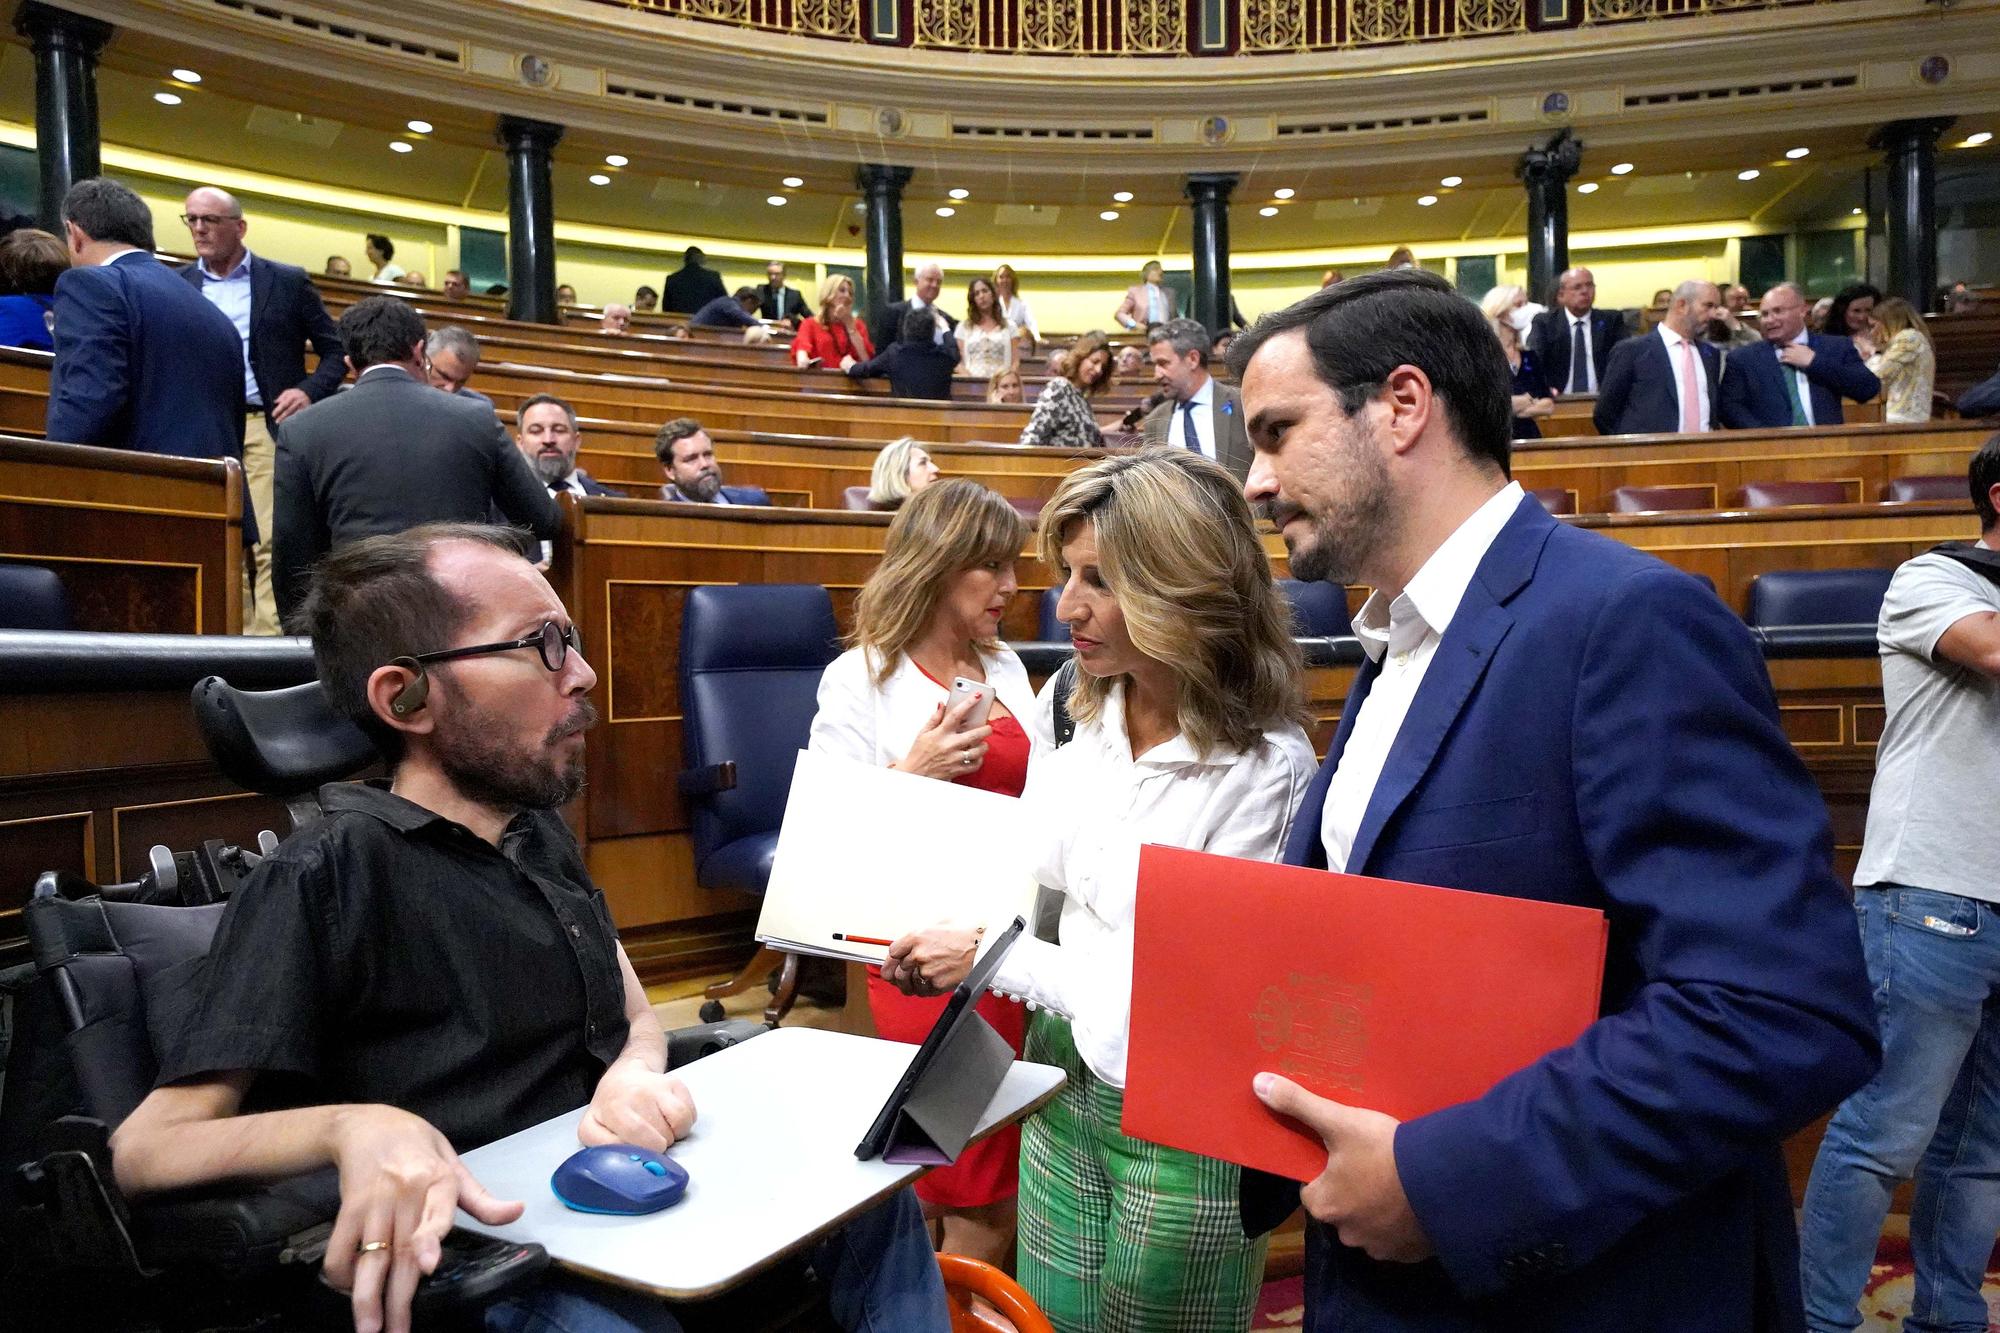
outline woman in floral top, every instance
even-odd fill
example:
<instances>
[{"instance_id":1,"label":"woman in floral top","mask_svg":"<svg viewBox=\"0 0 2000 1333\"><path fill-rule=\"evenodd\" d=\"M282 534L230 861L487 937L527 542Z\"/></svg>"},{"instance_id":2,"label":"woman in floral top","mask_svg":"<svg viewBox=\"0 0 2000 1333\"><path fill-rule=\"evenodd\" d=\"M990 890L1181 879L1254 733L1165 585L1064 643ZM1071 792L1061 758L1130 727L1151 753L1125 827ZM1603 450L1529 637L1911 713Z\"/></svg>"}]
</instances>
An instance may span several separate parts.
<instances>
[{"instance_id":1,"label":"woman in floral top","mask_svg":"<svg viewBox=\"0 0 2000 1333\"><path fill-rule=\"evenodd\" d=\"M1090 400L1110 386L1112 358L1106 335L1093 331L1078 339L1072 348L1060 376L1052 375L1043 387L1018 443L1024 445L1079 448L1103 446L1103 434L1091 411Z\"/></svg>"},{"instance_id":2,"label":"woman in floral top","mask_svg":"<svg viewBox=\"0 0 2000 1333\"><path fill-rule=\"evenodd\" d=\"M1874 306L1872 336L1855 338L1857 349L1866 359L1868 369L1881 379L1885 423L1916 424L1930 420L1935 377L1935 357L1925 321L1909 302L1900 298L1888 298Z\"/></svg>"}]
</instances>

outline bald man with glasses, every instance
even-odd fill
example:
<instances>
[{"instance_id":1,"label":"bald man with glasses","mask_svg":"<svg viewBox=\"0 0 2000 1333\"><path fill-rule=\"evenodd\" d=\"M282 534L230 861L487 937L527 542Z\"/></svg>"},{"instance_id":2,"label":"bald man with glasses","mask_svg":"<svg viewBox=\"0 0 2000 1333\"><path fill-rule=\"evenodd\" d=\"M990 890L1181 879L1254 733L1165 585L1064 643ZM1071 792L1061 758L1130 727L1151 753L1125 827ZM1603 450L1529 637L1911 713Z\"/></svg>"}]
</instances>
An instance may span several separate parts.
<instances>
[{"instance_id":1,"label":"bald man with glasses","mask_svg":"<svg viewBox=\"0 0 2000 1333\"><path fill-rule=\"evenodd\" d=\"M259 538L245 562L245 633L274 635L280 632L272 578L274 443L272 427L338 390L347 369L338 331L304 269L251 254L245 243L249 225L240 203L224 189L201 186L187 195L182 216L198 259L176 271L233 322L243 343L244 422L244 470L251 504L259 519ZM318 360L316 368L308 375L304 351L309 342Z\"/></svg>"}]
</instances>

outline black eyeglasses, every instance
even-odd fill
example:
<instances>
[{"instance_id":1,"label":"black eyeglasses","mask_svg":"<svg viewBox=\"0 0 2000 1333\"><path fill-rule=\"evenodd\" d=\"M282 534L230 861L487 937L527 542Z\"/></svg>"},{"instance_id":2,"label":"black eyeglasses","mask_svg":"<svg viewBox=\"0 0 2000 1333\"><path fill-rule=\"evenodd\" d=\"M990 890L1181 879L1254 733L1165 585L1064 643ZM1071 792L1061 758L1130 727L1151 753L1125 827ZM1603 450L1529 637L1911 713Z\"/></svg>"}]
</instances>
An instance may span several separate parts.
<instances>
[{"instance_id":1,"label":"black eyeglasses","mask_svg":"<svg viewBox=\"0 0 2000 1333\"><path fill-rule=\"evenodd\" d=\"M416 655L405 660L426 664L474 656L510 651L532 647L537 649L544 665L550 672L560 672L570 651L581 652L578 636L574 625L564 626L552 620L543 623L535 633L518 640L457 648Z\"/></svg>"},{"instance_id":2,"label":"black eyeglasses","mask_svg":"<svg viewBox=\"0 0 2000 1333\"><path fill-rule=\"evenodd\" d=\"M242 220L238 215L192 214L182 214L181 219L191 230L202 225L217 226Z\"/></svg>"}]
</instances>

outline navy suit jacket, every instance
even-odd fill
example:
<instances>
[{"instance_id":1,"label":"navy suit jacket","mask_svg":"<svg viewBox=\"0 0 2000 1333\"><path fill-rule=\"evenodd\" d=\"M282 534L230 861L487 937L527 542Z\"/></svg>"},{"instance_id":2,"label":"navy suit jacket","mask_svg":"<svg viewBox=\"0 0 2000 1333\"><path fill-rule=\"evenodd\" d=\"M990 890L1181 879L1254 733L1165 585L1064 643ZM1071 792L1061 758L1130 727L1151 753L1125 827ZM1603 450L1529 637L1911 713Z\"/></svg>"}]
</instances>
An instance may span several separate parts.
<instances>
[{"instance_id":1,"label":"navy suit jacket","mask_svg":"<svg viewBox=\"0 0 2000 1333\"><path fill-rule=\"evenodd\" d=\"M723 485L720 493L729 504L749 506L771 506L772 502L767 492L760 487ZM676 486L670 483L661 487L661 500L684 503L702 503L682 494Z\"/></svg>"},{"instance_id":2,"label":"navy suit jacket","mask_svg":"<svg viewBox=\"0 0 2000 1333\"><path fill-rule=\"evenodd\" d=\"M1725 427L1736 429L1783 427L1792 425L1791 403L1774 343L1763 341L1729 351L1718 412ZM1809 392L1811 412L1815 425L1835 425L1843 423L1842 397L1865 403L1880 392L1879 378L1868 370L1848 338L1809 333L1807 343L1815 355L1814 363L1802 372Z\"/></svg>"},{"instance_id":3,"label":"navy suit jacket","mask_svg":"<svg viewBox=\"0 0 2000 1333\"><path fill-rule=\"evenodd\" d=\"M1308 1329L1315 1333L1673 1330L1795 1330L1801 1326L1796 1239L1780 1142L1861 1085L1879 1062L1873 1008L1848 897L1832 873L1828 809L1780 727L1768 673L1744 624L1696 580L1630 547L1553 519L1527 495L1482 561L1443 637L1382 770L1348 861L1352 873L1603 909L1611 923L1602 1015L1576 1042L1499 1083L1486 1096L1401 1124L1393 1145L1402 1185L1437 1257L1415 1265L1375 1262L1314 1221L1307 1228ZM1328 757L1295 818L1286 862L1324 867L1321 822L1330 779L1379 670L1370 662L1358 673ZM1298 1203L1298 1183L1245 1172L1244 1222L1251 1235L1276 1224Z\"/></svg>"},{"instance_id":4,"label":"navy suit jacket","mask_svg":"<svg viewBox=\"0 0 2000 1333\"><path fill-rule=\"evenodd\" d=\"M55 293L54 356L45 432L51 441L98 445L193 458L242 457L244 384L241 341L231 321L152 255L133 250L107 266L73 267L58 277Z\"/></svg>"},{"instance_id":5,"label":"navy suit jacket","mask_svg":"<svg viewBox=\"0 0 2000 1333\"><path fill-rule=\"evenodd\" d=\"M1655 332L1621 341L1614 347L1593 408L1593 420L1600 435L1679 432L1681 411L1675 385L1679 371L1662 338ZM1713 428L1718 397L1721 357L1715 348L1697 341L1695 345L1707 383L1709 412L1705 425Z\"/></svg>"},{"instance_id":6,"label":"navy suit jacket","mask_svg":"<svg viewBox=\"0 0 2000 1333\"><path fill-rule=\"evenodd\" d=\"M1530 325L1527 344L1551 389L1559 395L1568 391L1572 347L1568 312L1560 307L1552 307L1536 315ZM1593 308L1589 315L1592 358L1599 387L1603 385L1612 348L1629 335L1624 318L1616 311Z\"/></svg>"},{"instance_id":7,"label":"navy suit jacket","mask_svg":"<svg viewBox=\"0 0 2000 1333\"><path fill-rule=\"evenodd\" d=\"M267 416L280 394L295 387L315 403L338 390L348 371L338 331L304 269L250 255L251 306L248 360ZM198 263L183 266L177 270L195 291L200 292L204 283ZM318 358L317 368L307 375L304 349L309 342Z\"/></svg>"},{"instance_id":8,"label":"navy suit jacket","mask_svg":"<svg viewBox=\"0 0 2000 1333\"><path fill-rule=\"evenodd\" d=\"M900 398L939 400L951 400L953 377L960 359L960 349L956 338L942 342L920 343L894 342L874 357L851 365L845 373L854 380L887 377L893 394Z\"/></svg>"}]
</instances>

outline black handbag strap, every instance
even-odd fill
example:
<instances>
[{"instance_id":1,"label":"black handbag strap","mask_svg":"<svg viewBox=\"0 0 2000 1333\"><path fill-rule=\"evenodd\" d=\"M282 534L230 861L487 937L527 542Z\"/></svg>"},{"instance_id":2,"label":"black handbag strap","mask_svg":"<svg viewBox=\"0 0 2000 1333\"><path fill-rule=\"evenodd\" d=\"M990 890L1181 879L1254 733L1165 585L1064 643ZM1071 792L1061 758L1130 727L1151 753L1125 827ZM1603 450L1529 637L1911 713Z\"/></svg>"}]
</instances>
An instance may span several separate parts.
<instances>
[{"instance_id":1,"label":"black handbag strap","mask_svg":"<svg viewBox=\"0 0 2000 1333\"><path fill-rule=\"evenodd\" d=\"M1053 711L1053 729L1056 748L1060 748L1072 739L1075 731L1075 723L1068 709L1068 699L1076 683L1076 660L1072 657L1063 662L1053 679L1054 688L1052 697Z\"/></svg>"}]
</instances>

